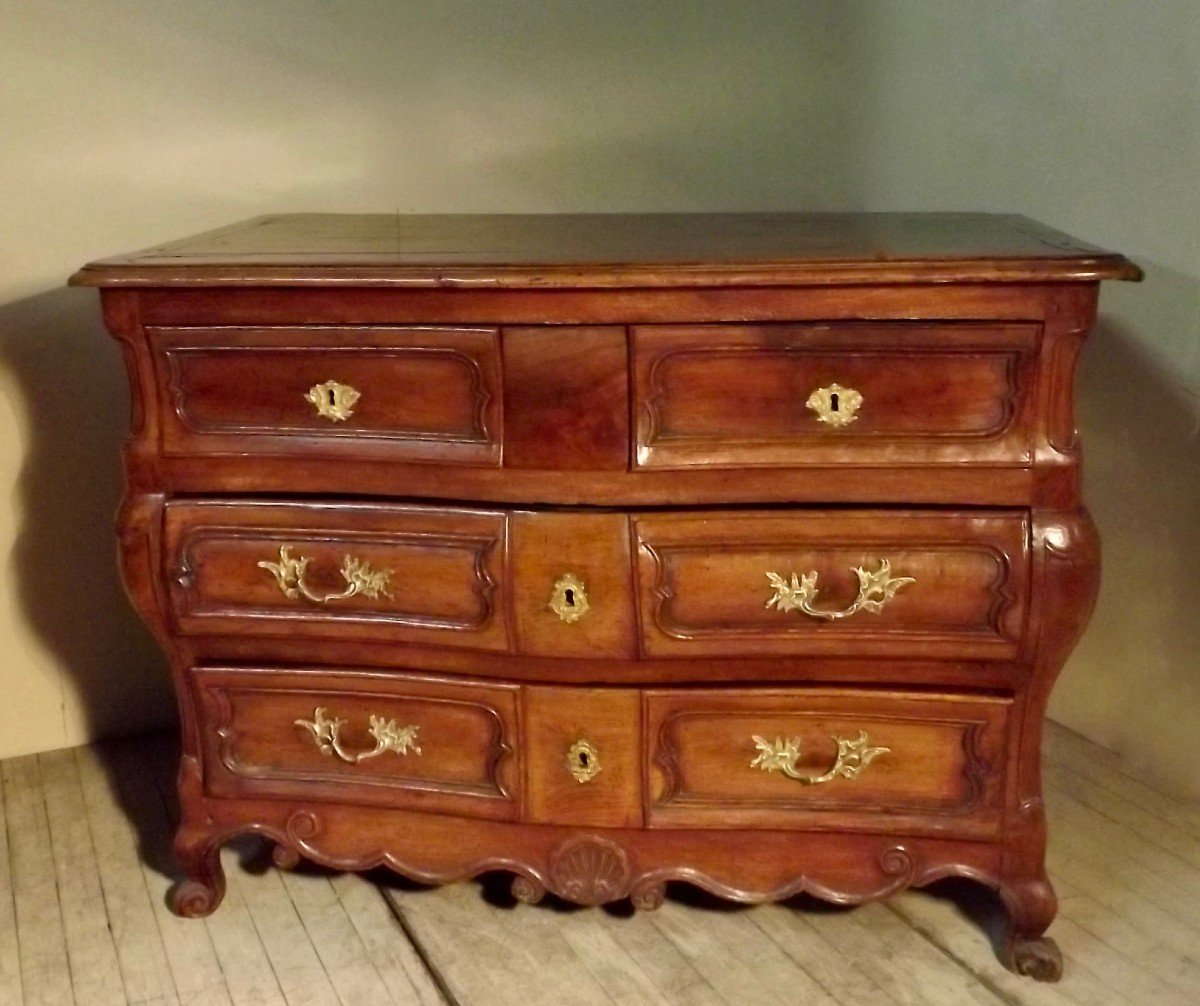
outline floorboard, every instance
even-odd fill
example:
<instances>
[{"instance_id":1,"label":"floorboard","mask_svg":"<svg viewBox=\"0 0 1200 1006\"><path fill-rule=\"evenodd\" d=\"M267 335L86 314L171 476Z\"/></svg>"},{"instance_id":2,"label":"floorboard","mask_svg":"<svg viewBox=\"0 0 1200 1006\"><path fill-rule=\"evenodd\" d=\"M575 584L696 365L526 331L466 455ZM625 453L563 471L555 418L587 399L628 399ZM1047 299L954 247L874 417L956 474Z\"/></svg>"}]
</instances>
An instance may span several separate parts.
<instances>
[{"instance_id":1,"label":"floorboard","mask_svg":"<svg viewBox=\"0 0 1200 1006\"><path fill-rule=\"evenodd\" d=\"M225 904L207 920L179 920L167 908L166 895L179 874L169 851L176 814L173 740L156 735L0 762L0 1004L250 1006L742 1006L759 1003L838 1004L845 1006L1124 1006L1192 1004L1200 986L1200 808L1143 784L1112 754L1053 724L1047 734L1046 798L1050 822L1049 868L1062 904L1051 932L1064 952L1066 975L1059 985L1041 985L1008 973L993 952L1005 920L995 895L965 881L950 881L858 909L838 909L802 899L780 905L734 908L688 888L673 889L659 912L631 914L626 905L580 911L553 901L532 907L511 902L505 885L486 879L433 890L416 887L380 871L364 876L335 874L305 865L285 874L272 866L264 843L239 839L221 854L230 881Z\"/></svg>"}]
</instances>

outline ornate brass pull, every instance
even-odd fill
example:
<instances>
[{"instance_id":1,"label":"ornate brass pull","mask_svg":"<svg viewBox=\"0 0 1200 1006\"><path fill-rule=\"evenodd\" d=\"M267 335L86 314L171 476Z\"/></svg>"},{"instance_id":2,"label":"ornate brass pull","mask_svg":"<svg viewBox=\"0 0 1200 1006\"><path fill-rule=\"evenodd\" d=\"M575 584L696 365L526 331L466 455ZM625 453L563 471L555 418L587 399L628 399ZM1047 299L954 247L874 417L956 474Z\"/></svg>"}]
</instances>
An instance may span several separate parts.
<instances>
[{"instance_id":1,"label":"ornate brass pull","mask_svg":"<svg viewBox=\"0 0 1200 1006\"><path fill-rule=\"evenodd\" d=\"M319 594L312 591L304 581L305 572L312 557L291 557L289 546L280 546L278 562L260 561L256 565L271 572L284 595L290 599L302 597L319 604L324 604L353 597L360 593L370 598L389 597L388 582L391 570L372 570L368 563L349 555L344 556L340 571L347 587L340 593Z\"/></svg>"},{"instance_id":2,"label":"ornate brass pull","mask_svg":"<svg viewBox=\"0 0 1200 1006\"><path fill-rule=\"evenodd\" d=\"M566 756L566 767L573 777L581 784L590 781L600 772L601 768L598 749L586 739L580 738L568 748Z\"/></svg>"},{"instance_id":3,"label":"ornate brass pull","mask_svg":"<svg viewBox=\"0 0 1200 1006\"><path fill-rule=\"evenodd\" d=\"M568 573L560 577L553 587L548 607L558 615L561 620L569 624L575 623L587 613L589 604L584 584L574 574Z\"/></svg>"},{"instance_id":4,"label":"ornate brass pull","mask_svg":"<svg viewBox=\"0 0 1200 1006\"><path fill-rule=\"evenodd\" d=\"M346 421L353 413L353 407L361 396L356 388L331 380L313 386L303 397L314 406L320 416L334 422Z\"/></svg>"},{"instance_id":5,"label":"ornate brass pull","mask_svg":"<svg viewBox=\"0 0 1200 1006\"><path fill-rule=\"evenodd\" d=\"M295 725L303 727L310 732L321 752L331 756L335 755L343 761L354 764L376 757L390 751L400 755L414 754L421 755L421 750L417 743L418 725L397 726L394 719L385 720L380 716L369 715L370 733L376 744L374 749L353 753L343 749L340 738L340 730L346 721L336 717L328 719L326 707L317 707L312 721L298 719L294 721Z\"/></svg>"},{"instance_id":6,"label":"ornate brass pull","mask_svg":"<svg viewBox=\"0 0 1200 1006\"><path fill-rule=\"evenodd\" d=\"M769 571L765 574L775 592L765 605L768 609L773 607L782 612L797 610L813 617L828 620L846 618L860 611L878 614L900 588L916 580L912 577L891 578L889 561L881 558L877 571L869 572L863 567L854 567L859 581L858 595L850 606L840 611L820 610L811 606L819 591L816 585L818 573L814 570L799 577L793 572L789 581L776 573Z\"/></svg>"},{"instance_id":7,"label":"ornate brass pull","mask_svg":"<svg viewBox=\"0 0 1200 1006\"><path fill-rule=\"evenodd\" d=\"M810 396L806 403L807 407L815 412L819 421L839 429L857 420L856 412L863 403L863 397L858 391L835 384L816 389Z\"/></svg>"},{"instance_id":8,"label":"ornate brass pull","mask_svg":"<svg viewBox=\"0 0 1200 1006\"><path fill-rule=\"evenodd\" d=\"M772 742L758 735L751 736L758 753L750 763L751 768L758 768L768 773L777 771L806 785L816 785L829 782L840 776L850 780L855 780L875 758L891 751L886 747L870 747L867 732L862 730L856 740L840 736L833 737L838 749L836 759L832 767L823 774L806 775L796 770L796 763L801 754L799 738L782 739L778 737Z\"/></svg>"}]
</instances>

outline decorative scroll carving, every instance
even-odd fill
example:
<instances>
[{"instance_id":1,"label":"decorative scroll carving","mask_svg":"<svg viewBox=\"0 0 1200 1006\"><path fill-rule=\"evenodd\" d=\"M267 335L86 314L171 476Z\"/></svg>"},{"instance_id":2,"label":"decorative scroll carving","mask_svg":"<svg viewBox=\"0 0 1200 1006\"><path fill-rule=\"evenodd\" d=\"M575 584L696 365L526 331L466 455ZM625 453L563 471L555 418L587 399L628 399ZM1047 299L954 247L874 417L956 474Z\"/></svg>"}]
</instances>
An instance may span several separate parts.
<instances>
[{"instance_id":1,"label":"decorative scroll carving","mask_svg":"<svg viewBox=\"0 0 1200 1006\"><path fill-rule=\"evenodd\" d=\"M518 874L513 878L510 888L510 892L514 899L525 904L536 905L544 898L546 891L545 886L529 876Z\"/></svg>"},{"instance_id":2,"label":"decorative scroll carving","mask_svg":"<svg viewBox=\"0 0 1200 1006\"><path fill-rule=\"evenodd\" d=\"M633 907L640 911L653 911L661 907L665 899L666 889L666 884L661 882L643 884L635 888L630 896Z\"/></svg>"}]
</instances>

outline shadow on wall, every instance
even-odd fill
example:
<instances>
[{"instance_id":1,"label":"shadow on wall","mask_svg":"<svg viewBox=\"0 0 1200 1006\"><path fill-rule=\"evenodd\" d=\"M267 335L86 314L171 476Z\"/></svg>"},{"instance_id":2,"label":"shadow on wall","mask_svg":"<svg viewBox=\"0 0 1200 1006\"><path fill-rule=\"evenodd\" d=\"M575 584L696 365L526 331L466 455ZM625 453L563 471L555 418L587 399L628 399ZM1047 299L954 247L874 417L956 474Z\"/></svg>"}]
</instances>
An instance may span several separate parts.
<instances>
[{"instance_id":1,"label":"shadow on wall","mask_svg":"<svg viewBox=\"0 0 1200 1006\"><path fill-rule=\"evenodd\" d=\"M20 524L13 555L19 615L74 688L90 736L136 732L171 722L173 704L163 658L127 602L119 578L113 522L122 487L119 450L128 422L129 406L119 349L105 334L94 291L63 289L0 305L0 364L12 374L23 397L24 415L13 418L29 431L27 450L15 493ZM68 741L51 736L42 747L60 747Z\"/></svg>"},{"instance_id":2,"label":"shadow on wall","mask_svg":"<svg viewBox=\"0 0 1200 1006\"><path fill-rule=\"evenodd\" d=\"M1200 797L1200 775L1195 766L1195 753L1200 750L1200 720L1186 712L1200 708L1200 613L1200 402L1168 377L1143 348L1149 341L1155 318L1138 319L1137 325L1102 317L1090 339L1079 378L1079 413L1085 448L1085 496L1102 536L1104 572L1097 610L1054 696L1050 714L1119 752L1135 772L1150 775L1171 789ZM1158 307L1181 306L1175 317L1186 317L1200 301L1200 280L1152 267L1146 279Z\"/></svg>"}]
</instances>

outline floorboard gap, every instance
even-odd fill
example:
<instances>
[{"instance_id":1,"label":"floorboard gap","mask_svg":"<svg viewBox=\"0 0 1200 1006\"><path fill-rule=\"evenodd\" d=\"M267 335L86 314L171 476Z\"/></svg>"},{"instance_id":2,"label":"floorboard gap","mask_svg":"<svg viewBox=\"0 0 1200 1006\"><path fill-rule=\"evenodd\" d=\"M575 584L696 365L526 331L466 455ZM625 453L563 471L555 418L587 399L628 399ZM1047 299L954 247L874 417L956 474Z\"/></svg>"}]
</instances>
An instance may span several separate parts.
<instances>
[{"instance_id":1,"label":"floorboard gap","mask_svg":"<svg viewBox=\"0 0 1200 1006\"><path fill-rule=\"evenodd\" d=\"M375 885L376 890L408 940L425 970L448 1006L464 1006L450 988L440 971L435 967L431 955L398 904L393 893Z\"/></svg>"},{"instance_id":2,"label":"floorboard gap","mask_svg":"<svg viewBox=\"0 0 1200 1006\"><path fill-rule=\"evenodd\" d=\"M993 995L1010 1006L1021 1006L1021 999L1002 988L985 973L977 969L940 942L926 927L907 918L890 902L884 900L883 905L887 910L915 932L935 949L960 969L964 971Z\"/></svg>"}]
</instances>

